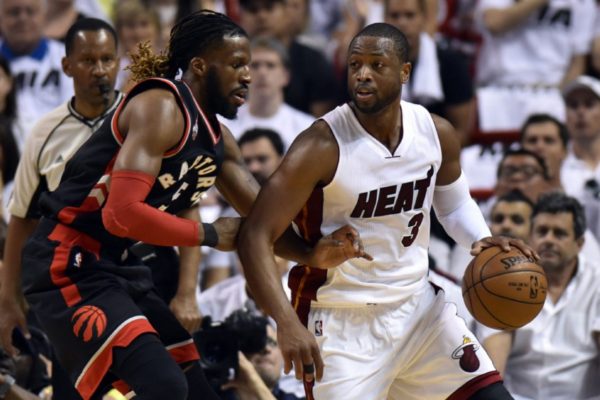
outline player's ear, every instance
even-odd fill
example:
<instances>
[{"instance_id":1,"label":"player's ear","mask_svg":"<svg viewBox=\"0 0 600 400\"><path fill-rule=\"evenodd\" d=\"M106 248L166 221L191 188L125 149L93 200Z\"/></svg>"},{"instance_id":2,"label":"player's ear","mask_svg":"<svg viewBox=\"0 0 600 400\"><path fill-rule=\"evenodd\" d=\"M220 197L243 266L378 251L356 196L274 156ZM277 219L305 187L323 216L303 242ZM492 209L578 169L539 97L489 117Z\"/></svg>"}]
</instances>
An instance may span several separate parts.
<instances>
[{"instance_id":1,"label":"player's ear","mask_svg":"<svg viewBox=\"0 0 600 400\"><path fill-rule=\"evenodd\" d=\"M63 71L67 76L72 77L72 75L70 71L70 62L68 58L69 57L63 57L61 60L61 64Z\"/></svg>"},{"instance_id":2,"label":"player's ear","mask_svg":"<svg viewBox=\"0 0 600 400\"><path fill-rule=\"evenodd\" d=\"M195 75L203 76L206 73L207 69L207 65L204 59L200 57L195 57L190 60L190 64L189 67Z\"/></svg>"},{"instance_id":3,"label":"player's ear","mask_svg":"<svg viewBox=\"0 0 600 400\"><path fill-rule=\"evenodd\" d=\"M408 79L409 79L412 68L412 64L410 62L406 62L402 64L402 65L400 73L401 79L402 84L403 84L407 83Z\"/></svg>"}]
</instances>

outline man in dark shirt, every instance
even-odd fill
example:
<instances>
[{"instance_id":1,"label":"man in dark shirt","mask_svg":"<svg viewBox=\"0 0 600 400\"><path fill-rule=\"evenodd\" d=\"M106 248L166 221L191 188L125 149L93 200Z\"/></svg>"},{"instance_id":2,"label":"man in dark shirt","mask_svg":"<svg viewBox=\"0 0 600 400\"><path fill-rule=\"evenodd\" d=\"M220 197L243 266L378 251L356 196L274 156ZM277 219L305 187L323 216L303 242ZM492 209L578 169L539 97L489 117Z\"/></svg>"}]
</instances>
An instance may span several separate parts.
<instances>
[{"instance_id":1,"label":"man in dark shirt","mask_svg":"<svg viewBox=\"0 0 600 400\"><path fill-rule=\"evenodd\" d=\"M285 90L285 102L295 108L318 117L335 107L338 86L331 66L322 53L297 41L292 31L293 26L288 22L291 17L284 0L240 0L241 12L241 24L251 37L262 36L274 37L286 45L288 49L290 60L290 81Z\"/></svg>"}]
</instances>

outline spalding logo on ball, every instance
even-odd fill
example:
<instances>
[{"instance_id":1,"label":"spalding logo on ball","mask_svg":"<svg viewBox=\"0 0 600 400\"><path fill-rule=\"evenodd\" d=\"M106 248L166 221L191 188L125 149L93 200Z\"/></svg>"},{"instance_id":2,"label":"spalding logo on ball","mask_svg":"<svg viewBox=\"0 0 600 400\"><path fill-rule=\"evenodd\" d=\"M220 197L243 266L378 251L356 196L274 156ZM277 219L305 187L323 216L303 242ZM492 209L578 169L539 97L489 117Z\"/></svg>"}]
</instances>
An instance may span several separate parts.
<instances>
[{"instance_id":1,"label":"spalding logo on ball","mask_svg":"<svg viewBox=\"0 0 600 400\"><path fill-rule=\"evenodd\" d=\"M468 309L475 319L486 326L497 329L514 329L524 326L536 317L541 310L546 299L547 281L543 268L536 263L534 259L528 257L517 248L513 247L507 252L497 246L493 246L484 250L473 259L468 266L463 277L462 290L464 300Z\"/></svg>"}]
</instances>

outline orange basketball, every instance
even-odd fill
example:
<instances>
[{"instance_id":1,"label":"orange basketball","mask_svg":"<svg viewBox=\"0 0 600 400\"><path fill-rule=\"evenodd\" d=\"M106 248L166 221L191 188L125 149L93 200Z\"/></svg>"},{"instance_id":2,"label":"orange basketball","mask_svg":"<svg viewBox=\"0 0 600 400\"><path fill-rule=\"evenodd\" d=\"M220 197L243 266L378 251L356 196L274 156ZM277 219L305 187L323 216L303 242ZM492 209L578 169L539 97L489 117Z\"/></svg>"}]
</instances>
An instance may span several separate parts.
<instances>
[{"instance_id":1,"label":"orange basketball","mask_svg":"<svg viewBox=\"0 0 600 400\"><path fill-rule=\"evenodd\" d=\"M526 256L518 249L513 246L509 252L503 251L500 247L494 246L484 250L470 262L464 274L462 288L463 298L468 309L475 319L486 326L497 329L513 329L518 328L530 322L541 310L545 301L547 289L547 280L543 269L533 259Z\"/></svg>"}]
</instances>

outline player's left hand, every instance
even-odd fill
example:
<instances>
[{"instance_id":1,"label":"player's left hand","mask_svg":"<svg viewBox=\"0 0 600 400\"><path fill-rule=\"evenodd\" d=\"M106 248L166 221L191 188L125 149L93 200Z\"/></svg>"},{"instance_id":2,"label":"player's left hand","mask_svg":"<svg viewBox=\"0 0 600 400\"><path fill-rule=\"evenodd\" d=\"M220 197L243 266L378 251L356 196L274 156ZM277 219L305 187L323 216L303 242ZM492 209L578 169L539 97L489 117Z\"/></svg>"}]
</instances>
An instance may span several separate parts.
<instances>
[{"instance_id":1,"label":"player's left hand","mask_svg":"<svg viewBox=\"0 0 600 400\"><path fill-rule=\"evenodd\" d=\"M320 239L313 249L310 258L310 266L325 269L336 267L345 261L352 258L363 258L370 261L373 260L372 256L364 251L364 247L358 231L349 225L345 225L328 235Z\"/></svg>"},{"instance_id":2,"label":"player's left hand","mask_svg":"<svg viewBox=\"0 0 600 400\"><path fill-rule=\"evenodd\" d=\"M531 247L521 240L519 239L502 236L489 236L477 241L472 244L470 254L475 256L485 249L494 246L498 246L507 252L511 250L511 247L516 247L524 254L529 257L533 257L537 261L541 260L539 256Z\"/></svg>"},{"instance_id":3,"label":"player's left hand","mask_svg":"<svg viewBox=\"0 0 600 400\"><path fill-rule=\"evenodd\" d=\"M169 308L177 319L186 330L191 334L200 329L202 317L197 304L195 295L194 293L188 294L183 294L177 293L170 303Z\"/></svg>"}]
</instances>

